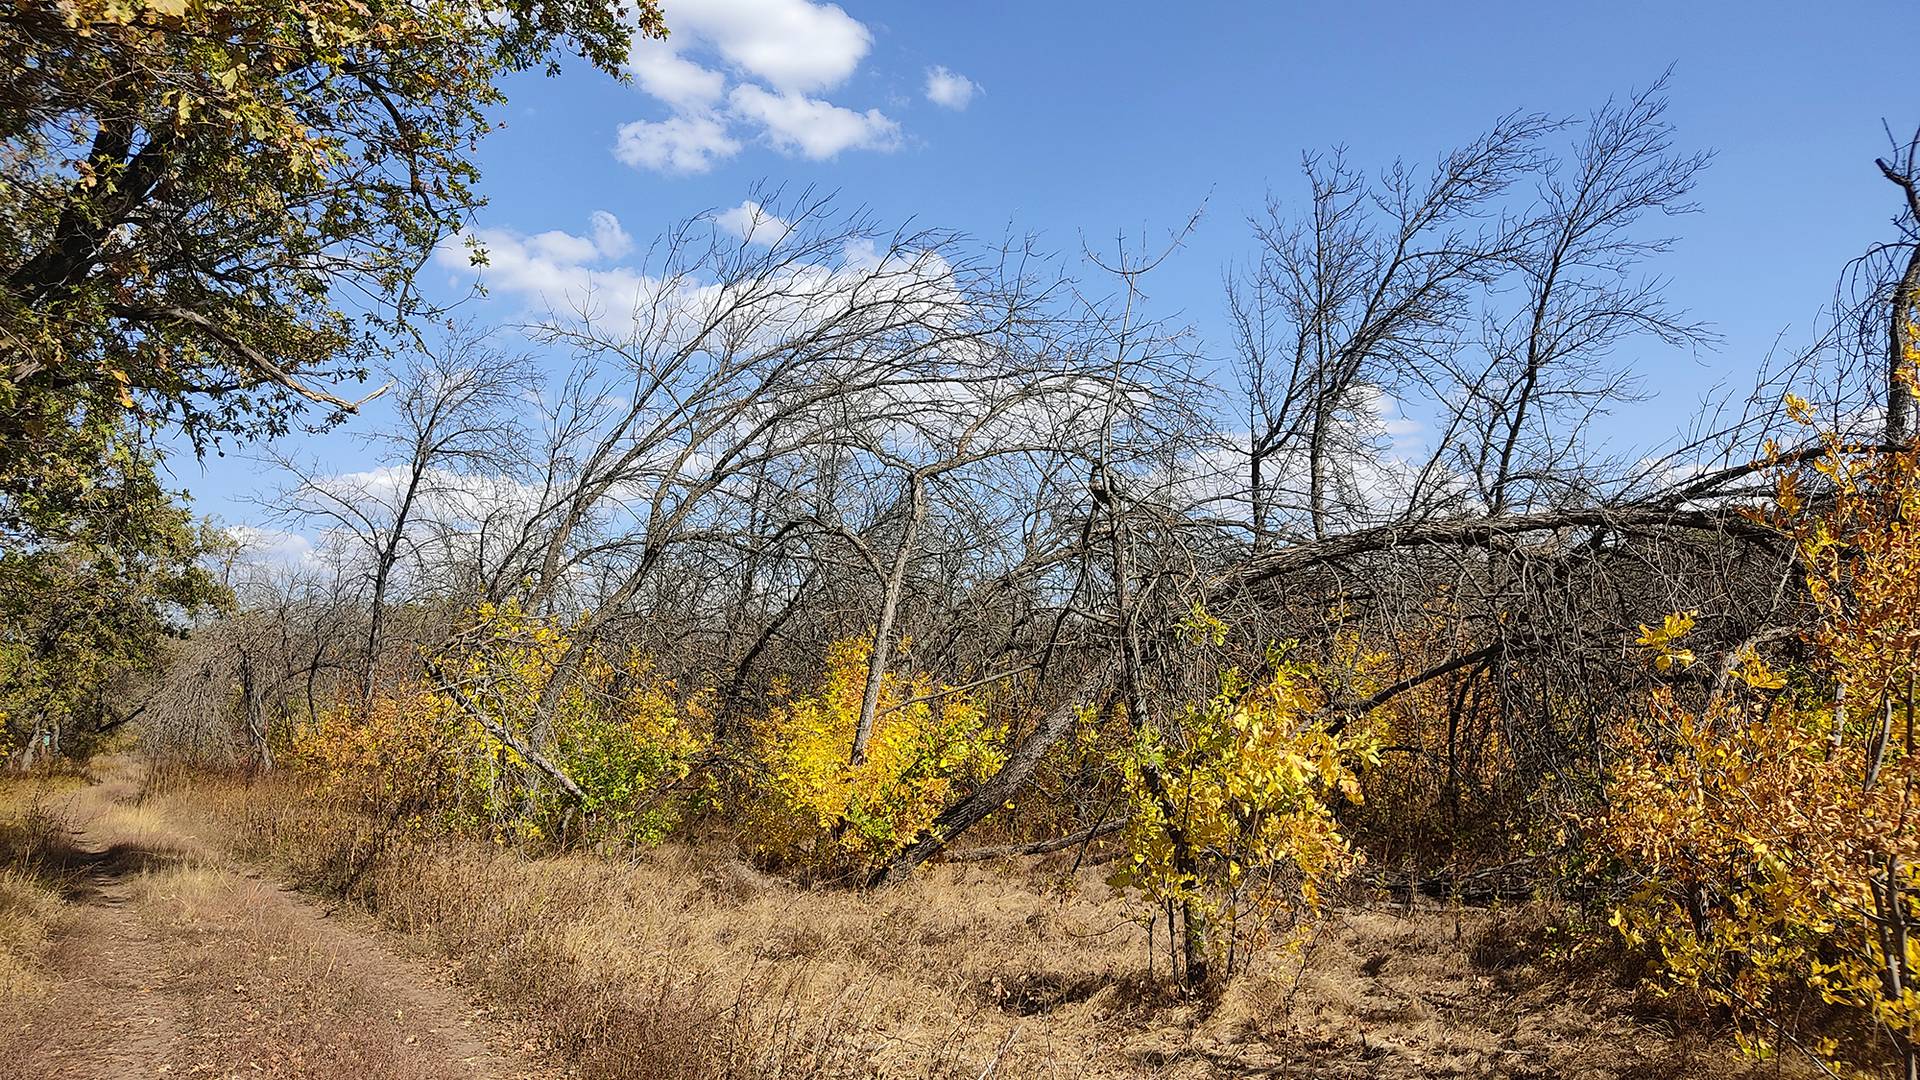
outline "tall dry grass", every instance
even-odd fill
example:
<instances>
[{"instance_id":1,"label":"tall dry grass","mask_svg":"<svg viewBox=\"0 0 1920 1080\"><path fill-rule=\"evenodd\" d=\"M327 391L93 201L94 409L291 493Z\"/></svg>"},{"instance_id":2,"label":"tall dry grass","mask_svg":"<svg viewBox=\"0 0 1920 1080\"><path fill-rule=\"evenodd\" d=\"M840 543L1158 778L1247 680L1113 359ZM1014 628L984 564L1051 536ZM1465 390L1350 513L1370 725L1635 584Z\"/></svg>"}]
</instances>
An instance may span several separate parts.
<instances>
[{"instance_id":1,"label":"tall dry grass","mask_svg":"<svg viewBox=\"0 0 1920 1080\"><path fill-rule=\"evenodd\" d=\"M1105 885L1098 867L1067 874L1070 857L1034 865L939 865L901 887L872 894L805 888L761 872L717 848L665 847L617 859L582 854L532 858L482 844L381 831L313 798L296 779L188 781L163 797L202 815L247 857L274 861L298 886L359 905L532 1025L555 1055L592 1080L764 1077L1007 1077L1297 1075L1392 1077L1564 1075L1657 1077L1748 1071L1722 1045L1637 1018L1635 994L1613 975L1556 968L1529 942L1546 918L1539 910L1400 912L1359 907L1333 913L1303 953L1266 956L1215 1000L1185 1000L1167 991L1134 906Z\"/></svg>"},{"instance_id":2,"label":"tall dry grass","mask_svg":"<svg viewBox=\"0 0 1920 1080\"><path fill-rule=\"evenodd\" d=\"M987 871L941 872L878 897L798 888L711 850L668 847L623 861L580 855L532 859L474 843L412 841L332 812L289 782L226 783L197 788L190 797L228 825L245 854L277 860L297 885L358 902L394 929L458 963L465 979L538 1021L552 1047L589 1076L615 1078L898 1076L1050 1075L1058 1053L1014 1033L1023 1015L1081 1006L1102 987L1132 990L1145 970L1144 937L1113 897L1068 896L1038 905L1030 888L1011 888ZM1095 1025L1064 1023L1058 1027L1095 1035Z\"/></svg>"},{"instance_id":3,"label":"tall dry grass","mask_svg":"<svg viewBox=\"0 0 1920 1080\"><path fill-rule=\"evenodd\" d=\"M64 796L81 782L77 777L0 777L0 1010L45 992L47 985L46 956L65 916L65 899L72 886L73 870L68 831L60 807Z\"/></svg>"}]
</instances>

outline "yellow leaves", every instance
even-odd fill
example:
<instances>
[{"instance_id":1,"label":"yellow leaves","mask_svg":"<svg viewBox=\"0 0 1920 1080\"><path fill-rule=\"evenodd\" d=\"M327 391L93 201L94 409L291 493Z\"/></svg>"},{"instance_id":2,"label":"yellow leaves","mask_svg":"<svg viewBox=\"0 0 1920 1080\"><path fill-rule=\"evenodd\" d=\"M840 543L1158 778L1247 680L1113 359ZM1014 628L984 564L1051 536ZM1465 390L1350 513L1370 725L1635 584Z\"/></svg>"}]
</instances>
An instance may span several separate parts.
<instances>
[{"instance_id":1,"label":"yellow leaves","mask_svg":"<svg viewBox=\"0 0 1920 1080\"><path fill-rule=\"evenodd\" d=\"M90 23L118 26L127 26L146 21L142 16L154 19L176 20L184 17L188 12L189 0L68 0L63 6L69 26L80 27Z\"/></svg>"},{"instance_id":2,"label":"yellow leaves","mask_svg":"<svg viewBox=\"0 0 1920 1080\"><path fill-rule=\"evenodd\" d=\"M1119 877L1152 908L1169 903L1191 904L1224 926L1211 945L1223 949L1236 934L1260 936L1270 927L1291 924L1319 903L1321 885L1349 871L1359 859L1339 832L1330 805L1337 797L1358 802L1362 795L1356 765L1377 759L1378 744L1364 724L1344 735L1331 734L1317 719L1328 703L1325 685L1354 677L1353 665L1374 663L1351 634L1334 648L1330 665L1290 659L1292 648L1276 653L1274 675L1249 689L1236 669L1222 673L1221 692L1170 717L1169 733L1143 726L1121 759L1129 805L1128 845L1133 865Z\"/></svg>"},{"instance_id":3,"label":"yellow leaves","mask_svg":"<svg viewBox=\"0 0 1920 1080\"><path fill-rule=\"evenodd\" d=\"M865 760L851 764L850 751L864 696L871 640L857 637L830 645L825 670L811 694L792 695L753 724L757 754L768 770L754 786L748 809L756 843L768 854L824 869L843 862L878 864L915 838L951 801L959 785L979 781L1002 765L1001 730L989 724L984 710L965 692L936 684L927 676L886 673Z\"/></svg>"},{"instance_id":4,"label":"yellow leaves","mask_svg":"<svg viewBox=\"0 0 1920 1080\"><path fill-rule=\"evenodd\" d=\"M1192 644L1207 644L1217 647L1224 644L1229 629L1226 623L1206 610L1203 605L1196 601L1188 615L1179 625L1178 629L1183 639Z\"/></svg>"},{"instance_id":5,"label":"yellow leaves","mask_svg":"<svg viewBox=\"0 0 1920 1080\"><path fill-rule=\"evenodd\" d=\"M118 400L123 408L132 409L135 403L131 393L129 376L124 371L117 369L112 369L108 373L116 385Z\"/></svg>"},{"instance_id":6,"label":"yellow leaves","mask_svg":"<svg viewBox=\"0 0 1920 1080\"><path fill-rule=\"evenodd\" d=\"M461 654L438 657L435 667L461 688L464 702L437 686L376 695L370 703L349 700L300 729L287 758L317 774L336 797L367 812L384 813L383 807L403 806L411 828L456 828L487 833L495 842L548 843L565 828L581 828L574 802L532 769L524 756L495 733L501 729L530 739L537 706L570 642L564 628L510 603L480 607ZM631 657L617 670L594 649L580 657L575 679L559 697L541 748L582 791L594 836L643 843L659 840L677 821L686 801L657 799L660 791L690 775L695 757L707 748L705 692L684 696L642 657Z\"/></svg>"},{"instance_id":7,"label":"yellow leaves","mask_svg":"<svg viewBox=\"0 0 1920 1080\"><path fill-rule=\"evenodd\" d=\"M1771 690L1783 688L1786 684L1785 676L1772 670L1751 646L1743 646L1736 656L1737 663L1732 672L1733 677L1752 689Z\"/></svg>"},{"instance_id":8,"label":"yellow leaves","mask_svg":"<svg viewBox=\"0 0 1920 1080\"><path fill-rule=\"evenodd\" d=\"M1661 646L1676 641L1691 631L1697 620L1697 611L1687 611L1667 614L1659 628L1650 628L1642 624L1640 628L1641 633L1637 643L1648 646Z\"/></svg>"},{"instance_id":9,"label":"yellow leaves","mask_svg":"<svg viewBox=\"0 0 1920 1080\"><path fill-rule=\"evenodd\" d=\"M1659 627L1650 627L1641 623L1636 643L1652 651L1652 662L1657 671L1664 673L1677 667L1683 669L1695 663L1695 657L1691 650L1678 646L1677 642L1691 631L1697 618L1697 611L1669 613Z\"/></svg>"},{"instance_id":10,"label":"yellow leaves","mask_svg":"<svg viewBox=\"0 0 1920 1080\"><path fill-rule=\"evenodd\" d=\"M1782 472L1776 485L1775 501L1778 511L1783 515L1791 517L1799 514L1804 507L1804 503L1799 493L1798 476L1791 472Z\"/></svg>"},{"instance_id":11,"label":"yellow leaves","mask_svg":"<svg viewBox=\"0 0 1920 1080\"><path fill-rule=\"evenodd\" d=\"M1345 775L1340 778L1338 785L1339 790L1347 800L1357 805L1365 804L1364 791L1357 776Z\"/></svg>"},{"instance_id":12,"label":"yellow leaves","mask_svg":"<svg viewBox=\"0 0 1920 1080\"><path fill-rule=\"evenodd\" d=\"M1789 417L1797 423L1810 426L1813 422L1812 408L1809 402L1804 398L1797 394L1789 392L1783 396L1783 406Z\"/></svg>"}]
</instances>

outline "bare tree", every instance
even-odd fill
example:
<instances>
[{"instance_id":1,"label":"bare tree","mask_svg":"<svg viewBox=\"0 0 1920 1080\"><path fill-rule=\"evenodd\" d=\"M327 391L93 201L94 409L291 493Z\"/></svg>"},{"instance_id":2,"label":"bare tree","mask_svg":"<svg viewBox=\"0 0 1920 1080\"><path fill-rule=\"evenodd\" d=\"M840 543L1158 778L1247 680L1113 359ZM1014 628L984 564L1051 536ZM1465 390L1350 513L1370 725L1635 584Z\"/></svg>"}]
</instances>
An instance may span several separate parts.
<instances>
[{"instance_id":1,"label":"bare tree","mask_svg":"<svg viewBox=\"0 0 1920 1080\"><path fill-rule=\"evenodd\" d=\"M1887 443L1903 443L1913 436L1911 368L1916 354L1915 327L1920 321L1920 128L1913 135L1903 144L1894 139L1894 152L1887 158L1875 159L1881 174L1900 189L1905 202L1894 224L1902 236L1891 251L1897 271L1891 290L1887 315L1884 436Z\"/></svg>"},{"instance_id":2,"label":"bare tree","mask_svg":"<svg viewBox=\"0 0 1920 1080\"><path fill-rule=\"evenodd\" d=\"M1034 271L1024 247L978 251L954 235L929 232L881 234L861 216L837 217L817 199L782 210L785 227L772 242L729 240L708 224L690 222L662 242L656 283L613 318L592 297L530 331L547 345L571 350L578 363L548 410L543 460L528 460L523 483L539 497L487 576L499 589L524 580L531 609L568 616L572 637L535 715L535 741L593 641L648 606L649 592L666 586L664 572L713 552L747 550L756 572L783 538L823 530L847 541L881 586L870 694L887 669L894 624L923 521L946 492L970 487L951 478L1093 438L1085 373L1050 346L1062 335L1055 283ZM839 507L807 506L805 497L769 498L768 477L805 476L817 485L849 483L848 475L901 477L900 527L885 556L874 547L872 529L843 522Z\"/></svg>"},{"instance_id":3,"label":"bare tree","mask_svg":"<svg viewBox=\"0 0 1920 1080\"><path fill-rule=\"evenodd\" d=\"M1353 412L1365 405L1364 389L1401 386L1423 367L1454 353L1477 292L1497 277L1524 238L1524 229L1497 214L1499 198L1542 165L1540 139L1560 126L1543 116L1515 114L1500 118L1485 136L1445 155L1425 174L1397 162L1372 184L1337 151L1329 157L1307 154L1302 163L1310 197L1301 218L1290 218L1283 203L1270 197L1265 217L1253 224L1259 252L1249 271L1228 278L1228 306L1235 334L1236 366L1247 401L1247 494L1255 547L1267 546L1279 510L1299 511L1311 536L1324 537L1332 526L1340 472L1368 450L1354 439ZM1276 505L1296 494L1302 502Z\"/></svg>"},{"instance_id":4,"label":"bare tree","mask_svg":"<svg viewBox=\"0 0 1920 1080\"><path fill-rule=\"evenodd\" d=\"M362 700L371 700L385 649L391 594L402 559L422 542L427 523L443 527L476 488L492 488L510 465L521 438L515 418L532 382L526 361L493 348L487 334L456 326L442 340L408 354L390 377L397 390L392 424L362 432L361 441L371 452L371 468L340 474L282 455L275 461L295 482L275 500L274 509L282 518L348 538L363 554L360 566L368 591L359 683Z\"/></svg>"},{"instance_id":5,"label":"bare tree","mask_svg":"<svg viewBox=\"0 0 1920 1080\"><path fill-rule=\"evenodd\" d=\"M1484 345L1488 366L1484 374L1464 381L1484 432L1474 450L1473 471L1482 501L1495 515L1563 488L1575 436L1590 416L1625 397L1632 383L1612 358L1615 348L1637 336L1677 348L1709 342L1707 330L1672 310L1662 296L1663 282L1641 276L1644 261L1669 249L1671 237L1644 234L1638 227L1648 215L1673 216L1694 210L1687 198L1709 155L1674 153L1663 77L1646 89L1600 109L1585 123L1567 169L1549 168L1540 179L1539 205L1530 211L1510 260L1522 302L1512 314L1489 321Z\"/></svg>"}]
</instances>

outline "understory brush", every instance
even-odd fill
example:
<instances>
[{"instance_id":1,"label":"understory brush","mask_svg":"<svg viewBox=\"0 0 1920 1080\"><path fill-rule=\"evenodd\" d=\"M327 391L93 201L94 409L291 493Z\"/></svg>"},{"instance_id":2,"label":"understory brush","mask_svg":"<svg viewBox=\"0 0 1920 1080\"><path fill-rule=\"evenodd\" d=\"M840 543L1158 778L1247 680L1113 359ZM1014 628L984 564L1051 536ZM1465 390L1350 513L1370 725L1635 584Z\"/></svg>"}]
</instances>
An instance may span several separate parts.
<instances>
[{"instance_id":1,"label":"understory brush","mask_svg":"<svg viewBox=\"0 0 1920 1080\"><path fill-rule=\"evenodd\" d=\"M594 1080L732 1077L1212 1076L1311 1065L1337 1076L1521 1075L1684 1076L1709 1066L1733 1077L1747 1068L1696 1031L1682 1036L1635 1018L1632 983L1541 960L1535 942L1563 918L1533 909L1374 909L1349 887L1337 891L1300 947L1255 954L1212 996L1180 995L1163 977L1165 923L1144 924L1136 899L1107 883L1108 865L1078 865L1073 851L1032 862L939 864L895 887L868 892L806 886L757 868L727 847L665 843L615 858L579 852L542 855L462 836L395 836L332 803L306 778L224 776L190 782L161 797L208 816L246 857L273 861L295 885L359 906L421 950L449 960L461 980L528 1021L550 1051Z\"/></svg>"}]
</instances>

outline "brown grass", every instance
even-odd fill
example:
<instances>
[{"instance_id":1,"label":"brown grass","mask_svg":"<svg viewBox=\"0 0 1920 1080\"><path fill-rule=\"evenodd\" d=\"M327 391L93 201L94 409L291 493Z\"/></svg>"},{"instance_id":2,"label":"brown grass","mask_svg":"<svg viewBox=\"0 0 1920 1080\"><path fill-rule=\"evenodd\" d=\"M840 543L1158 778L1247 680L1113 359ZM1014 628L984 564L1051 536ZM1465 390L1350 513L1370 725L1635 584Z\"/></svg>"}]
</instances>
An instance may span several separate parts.
<instances>
[{"instance_id":1,"label":"brown grass","mask_svg":"<svg viewBox=\"0 0 1920 1080\"><path fill-rule=\"evenodd\" d=\"M46 958L53 939L62 924L65 892L69 889L71 875L68 837L58 805L62 795L80 784L76 778L12 777L0 780L0 1010L20 1000L43 994L48 986Z\"/></svg>"},{"instance_id":2,"label":"brown grass","mask_svg":"<svg viewBox=\"0 0 1920 1080\"><path fill-rule=\"evenodd\" d=\"M1516 1076L1673 1077L1760 1072L1699 1033L1645 1020L1630 984L1610 969L1546 962L1557 913L1534 905L1506 911L1396 911L1349 905L1330 917L1304 952L1263 956L1215 1001L1181 1000L1151 972L1146 933L1129 901L1107 888L1097 867L1066 877L1065 864L940 866L895 889L871 895L796 887L714 849L667 847L622 861L577 855L532 859L473 843L375 839L369 829L322 806L293 783L203 782L164 797L197 809L247 855L275 860L302 887L348 898L429 953L445 958L467 983L529 1021L556 1055L590 1079L907 1076L1215 1076L1257 1074L1338 1077ZM1767 1075L1799 1075L1797 1062L1768 1064Z\"/></svg>"}]
</instances>

